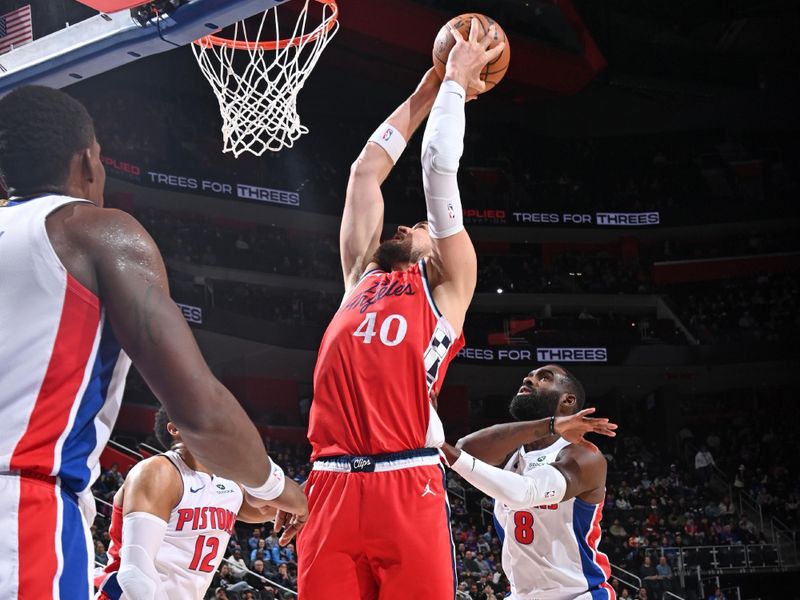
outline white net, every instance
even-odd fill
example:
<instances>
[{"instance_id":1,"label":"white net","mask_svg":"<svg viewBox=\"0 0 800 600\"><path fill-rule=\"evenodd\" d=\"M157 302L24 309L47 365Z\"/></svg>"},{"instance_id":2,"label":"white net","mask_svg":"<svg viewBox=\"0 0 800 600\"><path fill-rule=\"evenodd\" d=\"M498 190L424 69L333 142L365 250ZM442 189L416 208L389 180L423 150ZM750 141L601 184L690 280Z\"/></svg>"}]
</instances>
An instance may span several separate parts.
<instances>
[{"instance_id":1,"label":"white net","mask_svg":"<svg viewBox=\"0 0 800 600\"><path fill-rule=\"evenodd\" d=\"M309 131L302 123L297 110L297 97L308 76L315 66L322 52L338 29L337 10L336 4L330 0L316 0L322 13L321 22L311 30L308 6L313 0L306 0L291 33L282 37L276 7L263 12L255 38L250 39L244 22L236 23L232 37L225 40L212 36L205 37L192 44L193 51L202 72L210 84L217 98L222 119L223 152L231 152L237 157L246 151L260 157L267 150L275 152L293 145L298 138ZM272 35L274 31L274 43L262 42L262 34ZM274 21L274 29L266 24Z\"/></svg>"}]
</instances>

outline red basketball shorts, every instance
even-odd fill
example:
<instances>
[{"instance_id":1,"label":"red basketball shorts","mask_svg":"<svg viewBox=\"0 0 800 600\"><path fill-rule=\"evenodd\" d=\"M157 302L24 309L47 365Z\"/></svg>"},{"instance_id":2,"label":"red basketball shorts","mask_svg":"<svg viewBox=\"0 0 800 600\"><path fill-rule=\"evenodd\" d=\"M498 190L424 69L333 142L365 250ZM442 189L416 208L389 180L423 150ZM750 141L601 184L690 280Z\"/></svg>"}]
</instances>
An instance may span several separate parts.
<instances>
[{"instance_id":1,"label":"red basketball shorts","mask_svg":"<svg viewBox=\"0 0 800 600\"><path fill-rule=\"evenodd\" d=\"M456 582L454 548L451 535L449 506L444 483L444 470L435 449L423 449L387 455L358 457L354 456L326 458L316 461L306 487L309 500L310 517L298 540L299 600L329 600L333 598L372 600L400 600L405 598L450 599L455 598Z\"/></svg>"}]
</instances>

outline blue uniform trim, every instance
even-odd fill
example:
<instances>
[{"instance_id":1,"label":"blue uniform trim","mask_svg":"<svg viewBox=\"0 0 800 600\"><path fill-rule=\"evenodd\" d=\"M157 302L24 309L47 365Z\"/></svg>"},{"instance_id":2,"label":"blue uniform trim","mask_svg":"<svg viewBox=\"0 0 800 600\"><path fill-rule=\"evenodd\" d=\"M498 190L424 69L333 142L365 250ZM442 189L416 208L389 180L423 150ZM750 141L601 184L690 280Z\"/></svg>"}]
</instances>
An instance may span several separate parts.
<instances>
[{"instance_id":1,"label":"blue uniform trim","mask_svg":"<svg viewBox=\"0 0 800 600\"><path fill-rule=\"evenodd\" d=\"M104 593L108 598L110 600L119 600L121 597L123 592L119 584L117 577L118 572L114 571L108 576L101 586L100 591Z\"/></svg>"},{"instance_id":2,"label":"blue uniform trim","mask_svg":"<svg viewBox=\"0 0 800 600\"><path fill-rule=\"evenodd\" d=\"M575 497L573 508L573 528L578 546L583 572L587 582L588 590L594 600L609 600L610 596L609 592L600 586L607 582L606 577L602 570L595 560L596 553L590 547L586 539L591 529L599 505L591 504Z\"/></svg>"},{"instance_id":3,"label":"blue uniform trim","mask_svg":"<svg viewBox=\"0 0 800 600\"><path fill-rule=\"evenodd\" d=\"M493 509L492 515L494 526L501 544L501 547L504 543L505 537L505 530L501 525ZM496 508L497 502L495 499L494 504Z\"/></svg>"},{"instance_id":4,"label":"blue uniform trim","mask_svg":"<svg viewBox=\"0 0 800 600\"><path fill-rule=\"evenodd\" d=\"M442 317L442 314L435 302L433 296L433 291L428 280L426 260L422 259L418 262L425 292L430 305L437 318Z\"/></svg>"},{"instance_id":5,"label":"blue uniform trim","mask_svg":"<svg viewBox=\"0 0 800 600\"><path fill-rule=\"evenodd\" d=\"M87 461L89 454L96 449L97 435L94 420L106 402L109 387L121 350L108 321L104 319L99 346L92 369L90 378L84 391L72 428L65 441L61 453L61 462L59 473L63 485L74 491L79 492L89 486L91 474Z\"/></svg>"},{"instance_id":6,"label":"blue uniform trim","mask_svg":"<svg viewBox=\"0 0 800 600\"><path fill-rule=\"evenodd\" d=\"M69 493L63 490L59 490L62 507L62 525L60 542L62 559L62 570L58 581L59 597L64 600L69 599L90 598L90 593L88 577L89 569L89 559L84 522L78 506Z\"/></svg>"},{"instance_id":7,"label":"blue uniform trim","mask_svg":"<svg viewBox=\"0 0 800 600\"><path fill-rule=\"evenodd\" d=\"M455 543L452 535L451 518L451 512L449 504L449 500L445 500L446 522L446 526L450 540L451 552L451 561L453 585L453 599L455 600L457 592L458 579L455 555ZM447 491L446 471L440 463L439 467L442 473L442 480L443 490Z\"/></svg>"}]
</instances>

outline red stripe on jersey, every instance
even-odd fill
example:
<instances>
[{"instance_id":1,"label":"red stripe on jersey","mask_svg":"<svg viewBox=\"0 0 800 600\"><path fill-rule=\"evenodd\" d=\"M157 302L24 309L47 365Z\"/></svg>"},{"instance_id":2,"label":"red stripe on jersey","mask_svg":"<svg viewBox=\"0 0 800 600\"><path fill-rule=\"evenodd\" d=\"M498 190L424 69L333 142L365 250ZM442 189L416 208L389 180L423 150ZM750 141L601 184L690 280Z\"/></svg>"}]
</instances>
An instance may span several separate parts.
<instances>
[{"instance_id":1,"label":"red stripe on jersey","mask_svg":"<svg viewBox=\"0 0 800 600\"><path fill-rule=\"evenodd\" d=\"M110 543L107 552L108 558L108 562L104 570L105 573L110 573L118 571L120 567L121 561L119 554L122 546L122 532L123 520L122 507L114 503L112 513L111 524L109 530Z\"/></svg>"},{"instance_id":2,"label":"red stripe on jersey","mask_svg":"<svg viewBox=\"0 0 800 600\"><path fill-rule=\"evenodd\" d=\"M602 502L597 506L590 531L587 537L587 542L589 546L595 554L595 561L607 578L610 577L611 572L609 559L606 554L599 551L597 547L601 534L601 529L600 524L602 517Z\"/></svg>"},{"instance_id":3,"label":"red stripe on jersey","mask_svg":"<svg viewBox=\"0 0 800 600\"><path fill-rule=\"evenodd\" d=\"M36 480L24 476L19 478L20 484L20 499L18 511L18 545L19 553L18 568L19 598L45 599L55 597L54 584L59 562L55 549L61 546L61 541L58 537L58 509L57 488L55 484ZM50 540L45 539L50 536Z\"/></svg>"},{"instance_id":4,"label":"red stripe on jersey","mask_svg":"<svg viewBox=\"0 0 800 600\"><path fill-rule=\"evenodd\" d=\"M78 395L97 334L101 311L99 299L67 273L67 283L60 321L47 369L25 432L16 445L9 465L12 470L30 469L48 475L54 474L56 445L69 424L70 414Z\"/></svg>"}]
</instances>

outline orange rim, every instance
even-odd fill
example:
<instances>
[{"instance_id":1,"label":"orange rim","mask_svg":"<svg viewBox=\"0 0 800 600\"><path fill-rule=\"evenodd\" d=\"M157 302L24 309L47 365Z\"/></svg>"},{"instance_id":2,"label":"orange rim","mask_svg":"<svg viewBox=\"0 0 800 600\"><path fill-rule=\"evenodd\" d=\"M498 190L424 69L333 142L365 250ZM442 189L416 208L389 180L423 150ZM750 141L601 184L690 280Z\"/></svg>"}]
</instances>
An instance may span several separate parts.
<instances>
[{"instance_id":1,"label":"orange rim","mask_svg":"<svg viewBox=\"0 0 800 600\"><path fill-rule=\"evenodd\" d=\"M212 34L210 34L193 42L202 47L207 48L214 46L225 46L237 50L270 50L283 49L290 46L302 45L319 37L324 33L329 32L336 24L338 17L338 7L335 0L315 0L319 3L330 6L332 11L324 30L315 31L305 35L293 38L278 40L259 42L252 42L228 39Z\"/></svg>"}]
</instances>

